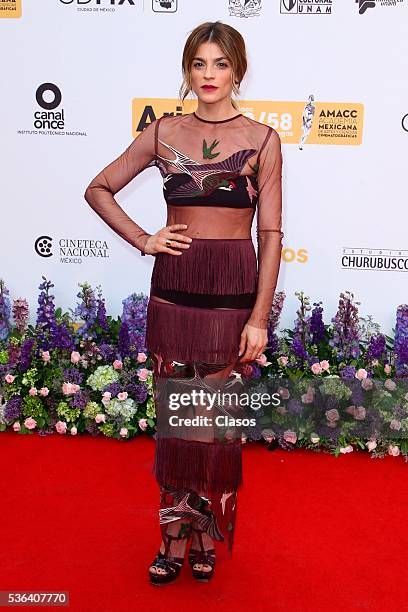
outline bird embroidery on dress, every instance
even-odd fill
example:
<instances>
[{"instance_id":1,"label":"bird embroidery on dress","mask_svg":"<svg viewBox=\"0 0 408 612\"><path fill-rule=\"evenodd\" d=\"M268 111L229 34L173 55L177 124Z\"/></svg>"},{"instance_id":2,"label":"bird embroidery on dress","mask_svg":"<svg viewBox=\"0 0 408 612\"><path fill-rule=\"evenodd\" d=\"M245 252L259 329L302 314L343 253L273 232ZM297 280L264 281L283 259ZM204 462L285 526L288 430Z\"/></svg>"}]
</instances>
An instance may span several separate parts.
<instances>
[{"instance_id":1,"label":"bird embroidery on dress","mask_svg":"<svg viewBox=\"0 0 408 612\"><path fill-rule=\"evenodd\" d=\"M192 159L188 156L174 147L160 140L158 141L175 155L175 159L169 159L157 154L159 161L158 166L164 178L168 173L164 162L176 168L185 174L189 175L191 179L180 185L171 191L171 197L186 197L205 196L211 193L221 185L226 186L225 181L239 176L247 160L255 154L257 150L251 149L239 150L220 162L216 162L209 164L204 164Z\"/></svg>"},{"instance_id":2,"label":"bird embroidery on dress","mask_svg":"<svg viewBox=\"0 0 408 612\"><path fill-rule=\"evenodd\" d=\"M252 204L253 199L257 194L257 190L255 189L254 188L248 176L246 176L247 184L247 190L249 198Z\"/></svg>"},{"instance_id":3,"label":"bird embroidery on dress","mask_svg":"<svg viewBox=\"0 0 408 612\"><path fill-rule=\"evenodd\" d=\"M212 153L212 151L219 143L220 142L215 139L212 144L208 147L205 139L203 139L203 158L206 159L212 159L218 156L220 152L214 153Z\"/></svg>"},{"instance_id":4,"label":"bird embroidery on dress","mask_svg":"<svg viewBox=\"0 0 408 612\"><path fill-rule=\"evenodd\" d=\"M176 506L159 509L160 524L166 524L183 518L197 521L202 530L208 533L209 536L218 541L223 541L224 537L220 531L218 525L215 515L209 507L211 503L209 499L199 495L193 491L185 489L178 489L168 484L163 488L174 497L175 502L178 502Z\"/></svg>"}]
</instances>

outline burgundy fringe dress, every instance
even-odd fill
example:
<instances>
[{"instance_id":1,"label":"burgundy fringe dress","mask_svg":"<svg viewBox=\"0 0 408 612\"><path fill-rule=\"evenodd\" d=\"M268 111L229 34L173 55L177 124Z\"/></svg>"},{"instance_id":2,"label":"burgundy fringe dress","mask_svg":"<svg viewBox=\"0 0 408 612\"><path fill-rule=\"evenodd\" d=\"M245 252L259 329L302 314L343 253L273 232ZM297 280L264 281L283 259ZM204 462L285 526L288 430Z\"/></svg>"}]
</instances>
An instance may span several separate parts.
<instances>
[{"instance_id":1,"label":"burgundy fringe dress","mask_svg":"<svg viewBox=\"0 0 408 612\"><path fill-rule=\"evenodd\" d=\"M155 254L147 316L146 345L152 359L157 426L155 459L153 471L160 487L160 525L164 539L168 525L190 518L217 541L228 541L228 551L232 553L237 507L237 492L242 482L242 445L240 435L221 437L219 428L203 425L193 428L186 426L169 426L169 416L208 416L208 406L169 409L169 383L175 383L174 388L220 388L220 383L235 380L240 368L238 353L241 333L246 323L266 330L279 272L283 234L281 230L282 197L281 192L282 157L280 137L275 130L239 113L229 119L218 121L205 120L193 113L177 116L164 116L149 124L121 155L96 176L85 192L86 201L110 227L142 253L150 234L130 219L113 197L146 167L157 166L163 178L163 192L167 207L167 224L186 224L188 229L176 231L192 238L189 249L180 249L183 255ZM257 253L250 235L255 210L257 219Z\"/></svg>"}]
</instances>

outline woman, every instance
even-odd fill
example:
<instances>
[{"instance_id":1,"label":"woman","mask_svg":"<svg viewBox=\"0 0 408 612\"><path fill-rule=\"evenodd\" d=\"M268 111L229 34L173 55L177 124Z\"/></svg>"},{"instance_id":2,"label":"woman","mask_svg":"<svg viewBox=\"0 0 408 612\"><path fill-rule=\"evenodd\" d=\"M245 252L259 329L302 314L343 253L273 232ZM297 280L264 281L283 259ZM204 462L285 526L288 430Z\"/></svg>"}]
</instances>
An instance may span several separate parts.
<instances>
[{"instance_id":1,"label":"woman","mask_svg":"<svg viewBox=\"0 0 408 612\"><path fill-rule=\"evenodd\" d=\"M192 539L188 557L195 579L208 581L213 575L215 564L214 540L228 541L228 551L232 552L237 504L237 491L242 482L241 443L240 428L204 422L212 407L203 401L197 406L191 398L185 405L174 408L169 402L171 391L219 390L232 385L239 368L260 356L267 345L267 324L279 273L282 243L281 220L282 205L281 188L282 153L279 135L274 129L244 116L231 96L238 91L248 65L243 37L232 27L218 21L205 23L194 29L187 39L182 58L183 84L180 90L181 101L193 90L198 99L197 111L188 114L162 117L149 124L121 155L94 178L85 192L86 201L110 227L142 253L155 256L147 315L146 345L153 362L157 430L154 473L160 488L160 509L161 547L149 569L151 584L162 584L176 579L183 563L187 542ZM163 179L163 191L168 213L166 226L151 235L129 218L115 200L113 196L146 167L158 166ZM239 407L227 408L216 401L212 415L239 415ZM257 210L257 254L251 238L251 227ZM194 428L185 417L200 417Z\"/></svg>"}]
</instances>

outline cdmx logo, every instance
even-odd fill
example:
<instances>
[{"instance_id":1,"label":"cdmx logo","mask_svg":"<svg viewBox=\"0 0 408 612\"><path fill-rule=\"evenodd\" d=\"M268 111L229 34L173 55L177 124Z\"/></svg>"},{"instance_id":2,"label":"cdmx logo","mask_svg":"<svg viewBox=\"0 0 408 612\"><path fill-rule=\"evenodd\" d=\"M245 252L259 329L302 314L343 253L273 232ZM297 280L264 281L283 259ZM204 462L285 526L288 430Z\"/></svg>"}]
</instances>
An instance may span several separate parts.
<instances>
[{"instance_id":1,"label":"cdmx logo","mask_svg":"<svg viewBox=\"0 0 408 612\"><path fill-rule=\"evenodd\" d=\"M52 250L52 237L46 236L41 236L36 239L34 246L34 249L36 253L42 257L50 257L53 255Z\"/></svg>"},{"instance_id":2,"label":"cdmx logo","mask_svg":"<svg viewBox=\"0 0 408 612\"><path fill-rule=\"evenodd\" d=\"M358 2L359 8L359 14L364 14L368 8L375 8L376 4L376 0L355 0L357 4Z\"/></svg>"}]
</instances>

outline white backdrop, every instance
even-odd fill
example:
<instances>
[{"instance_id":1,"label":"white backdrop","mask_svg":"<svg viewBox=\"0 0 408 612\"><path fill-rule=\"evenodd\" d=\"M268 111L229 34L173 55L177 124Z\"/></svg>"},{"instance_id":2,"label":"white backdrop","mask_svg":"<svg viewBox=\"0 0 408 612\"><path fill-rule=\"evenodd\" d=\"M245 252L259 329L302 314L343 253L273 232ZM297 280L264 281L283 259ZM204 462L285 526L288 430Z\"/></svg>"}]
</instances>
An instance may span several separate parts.
<instances>
[{"instance_id":1,"label":"white backdrop","mask_svg":"<svg viewBox=\"0 0 408 612\"><path fill-rule=\"evenodd\" d=\"M161 98L176 101L181 80L181 54L187 35L198 23L220 19L238 29L246 40L250 66L239 99L246 102L243 111L289 113L292 119L292 133L281 131L284 161L283 255L278 287L288 294L280 326L292 326L298 302L293 292L303 289L313 301L323 300L326 323L335 314L340 291L351 290L361 303L360 314L372 314L386 333L391 333L398 304L407 302L407 257L408 253L406 199L408 124L408 91L408 2L336 0L331 1L271 0L255 1L201 0L22 0L7 0L0 6L0 47L2 56L1 139L2 232L0 278L4 279L12 297L27 297L34 321L38 291L42 274L53 281L57 305L74 308L79 281L102 286L109 314L120 315L122 300L134 291L148 294L153 257L143 256L111 231L86 204L82 194L92 178L128 146L135 134L132 130L132 103L136 98L159 111ZM132 217L152 234L165 224L166 212L159 169L149 167L118 194L117 200ZM355 106L359 109L355 125L360 144L351 138L323 137L318 133L319 111L326 108ZM42 83L56 84L63 97L55 112L64 112L63 128L35 130L35 113L44 112L35 97ZM382 270L374 257L365 263L373 269L352 269L349 258L343 259L345 249L357 249L370 256L394 257L400 271ZM62 241L100 241L99 257L61 258ZM312 94L316 108L312 131L301 151L298 145L301 133L302 111ZM45 90L43 101L51 102L55 95Z\"/></svg>"}]
</instances>

